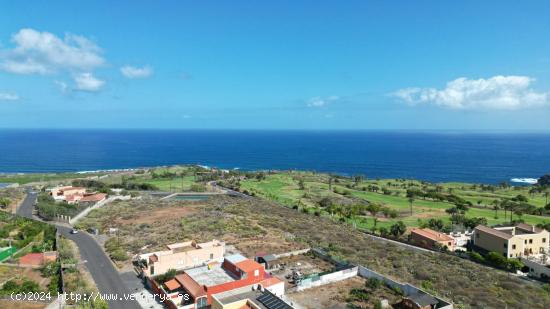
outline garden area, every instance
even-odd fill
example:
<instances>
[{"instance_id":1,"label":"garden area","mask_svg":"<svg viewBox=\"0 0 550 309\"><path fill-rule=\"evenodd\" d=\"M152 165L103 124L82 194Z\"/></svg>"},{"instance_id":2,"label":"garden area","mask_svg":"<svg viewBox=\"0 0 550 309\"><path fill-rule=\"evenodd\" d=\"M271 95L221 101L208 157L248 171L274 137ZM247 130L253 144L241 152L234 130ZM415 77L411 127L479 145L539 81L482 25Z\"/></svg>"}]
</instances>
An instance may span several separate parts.
<instances>
[{"instance_id":1,"label":"garden area","mask_svg":"<svg viewBox=\"0 0 550 309\"><path fill-rule=\"evenodd\" d=\"M3 212L0 212L0 248L6 248L11 247L15 249L12 256L3 262L15 261L20 257L28 253L33 253L55 250L55 227L49 225L44 223L35 221Z\"/></svg>"},{"instance_id":2,"label":"garden area","mask_svg":"<svg viewBox=\"0 0 550 309\"><path fill-rule=\"evenodd\" d=\"M221 184L251 195L259 196L312 215L331 217L338 221L345 221L359 228L384 233L398 222L402 222L408 227L420 227L428 225L428 220L433 218L442 220L445 230L450 230L455 226L463 226L471 228L478 223L492 225L514 222L523 222L536 225L550 224L550 209L547 189L534 186L486 185L456 183L434 184L420 181L399 179L375 180L365 179L359 176L353 177L346 177L315 173L290 171L277 173L253 173L243 180L223 181Z\"/></svg>"}]
</instances>

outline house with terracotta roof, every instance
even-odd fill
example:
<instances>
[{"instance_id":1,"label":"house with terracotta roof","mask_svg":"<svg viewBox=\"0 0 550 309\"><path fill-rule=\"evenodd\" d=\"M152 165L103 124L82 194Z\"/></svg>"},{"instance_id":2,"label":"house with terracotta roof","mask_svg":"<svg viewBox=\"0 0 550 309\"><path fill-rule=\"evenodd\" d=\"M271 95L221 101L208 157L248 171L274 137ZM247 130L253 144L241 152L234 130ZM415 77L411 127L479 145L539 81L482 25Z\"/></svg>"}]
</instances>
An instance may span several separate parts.
<instances>
[{"instance_id":1,"label":"house with terracotta roof","mask_svg":"<svg viewBox=\"0 0 550 309\"><path fill-rule=\"evenodd\" d=\"M239 292L250 291L254 289L265 289L270 291L274 295L280 296L284 294L284 282L266 273L262 265L254 261L237 254L225 257L222 262L214 262L207 265L185 270L182 274L176 275L174 279L168 281L159 287L157 292L164 293L167 295L165 303L169 308L180 308L184 309L203 308L207 308L212 305L214 296L229 292L238 290Z\"/></svg>"},{"instance_id":2,"label":"house with terracotta roof","mask_svg":"<svg viewBox=\"0 0 550 309\"><path fill-rule=\"evenodd\" d=\"M86 192L86 188L81 187L65 186L56 187L49 190L49 194L57 201L66 201L69 203L74 203L78 201L83 197Z\"/></svg>"},{"instance_id":3,"label":"house with terracotta roof","mask_svg":"<svg viewBox=\"0 0 550 309\"><path fill-rule=\"evenodd\" d=\"M167 250L138 255L137 260L141 266L142 274L147 277L156 276L166 273L168 270L173 269L177 271L203 265L210 262L223 259L225 252L225 243L219 241L215 239L209 242L199 243L192 241L170 244L166 246Z\"/></svg>"},{"instance_id":4,"label":"house with terracotta roof","mask_svg":"<svg viewBox=\"0 0 550 309\"><path fill-rule=\"evenodd\" d=\"M441 248L446 248L450 251L454 251L456 243L454 238L444 233L440 232L427 228L422 229L420 228L413 228L409 237L409 242L417 246L432 250L437 250Z\"/></svg>"},{"instance_id":5,"label":"house with terracotta roof","mask_svg":"<svg viewBox=\"0 0 550 309\"><path fill-rule=\"evenodd\" d=\"M543 254L549 252L549 247L550 233L545 230L529 224L520 223L514 226L490 227L480 225L475 228L472 237L472 242L474 246L483 250L497 252L508 258L517 258Z\"/></svg>"},{"instance_id":6,"label":"house with terracotta roof","mask_svg":"<svg viewBox=\"0 0 550 309\"><path fill-rule=\"evenodd\" d=\"M84 194L80 200L79 202L89 202L96 203L105 200L107 196L107 194L103 193L92 193L88 194Z\"/></svg>"}]
</instances>

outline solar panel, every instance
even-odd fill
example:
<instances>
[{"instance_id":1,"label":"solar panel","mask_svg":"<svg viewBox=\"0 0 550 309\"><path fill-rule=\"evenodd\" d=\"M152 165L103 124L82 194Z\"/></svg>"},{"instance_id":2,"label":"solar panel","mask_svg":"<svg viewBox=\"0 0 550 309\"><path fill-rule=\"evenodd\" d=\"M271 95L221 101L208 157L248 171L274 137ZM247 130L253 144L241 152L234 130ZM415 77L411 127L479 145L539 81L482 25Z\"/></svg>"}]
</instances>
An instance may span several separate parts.
<instances>
[{"instance_id":1,"label":"solar panel","mask_svg":"<svg viewBox=\"0 0 550 309\"><path fill-rule=\"evenodd\" d=\"M275 295L270 292L266 290L258 297L256 299L267 308L270 309L293 309L293 307L289 305Z\"/></svg>"}]
</instances>

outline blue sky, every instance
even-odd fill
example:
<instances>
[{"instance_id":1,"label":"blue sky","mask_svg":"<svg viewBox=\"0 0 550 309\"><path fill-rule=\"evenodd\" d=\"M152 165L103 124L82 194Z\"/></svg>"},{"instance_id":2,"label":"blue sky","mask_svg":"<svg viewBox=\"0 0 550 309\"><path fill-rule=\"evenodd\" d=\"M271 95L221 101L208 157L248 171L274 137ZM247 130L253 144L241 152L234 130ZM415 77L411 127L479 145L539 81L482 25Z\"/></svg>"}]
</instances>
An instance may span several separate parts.
<instances>
[{"instance_id":1,"label":"blue sky","mask_svg":"<svg viewBox=\"0 0 550 309\"><path fill-rule=\"evenodd\" d=\"M278 1L272 4L253 1L7 1L0 2L0 127L15 128L241 128L264 129L399 129L434 130L550 130L550 3L546 1L433 1Z\"/></svg>"}]
</instances>

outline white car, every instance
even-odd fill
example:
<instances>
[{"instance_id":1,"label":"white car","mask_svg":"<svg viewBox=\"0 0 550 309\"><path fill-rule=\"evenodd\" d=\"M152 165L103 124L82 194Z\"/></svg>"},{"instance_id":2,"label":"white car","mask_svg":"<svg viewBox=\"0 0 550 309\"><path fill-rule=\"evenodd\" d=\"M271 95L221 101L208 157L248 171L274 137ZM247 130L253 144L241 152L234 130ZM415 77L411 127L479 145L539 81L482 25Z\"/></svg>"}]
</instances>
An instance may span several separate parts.
<instances>
[{"instance_id":1,"label":"white car","mask_svg":"<svg viewBox=\"0 0 550 309\"><path fill-rule=\"evenodd\" d=\"M70 234L77 234L78 232L78 230L74 229L73 228L70 232Z\"/></svg>"}]
</instances>

